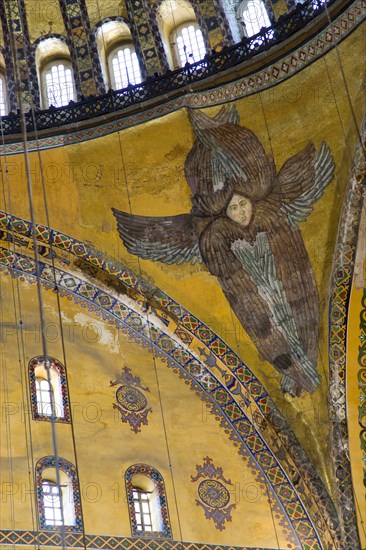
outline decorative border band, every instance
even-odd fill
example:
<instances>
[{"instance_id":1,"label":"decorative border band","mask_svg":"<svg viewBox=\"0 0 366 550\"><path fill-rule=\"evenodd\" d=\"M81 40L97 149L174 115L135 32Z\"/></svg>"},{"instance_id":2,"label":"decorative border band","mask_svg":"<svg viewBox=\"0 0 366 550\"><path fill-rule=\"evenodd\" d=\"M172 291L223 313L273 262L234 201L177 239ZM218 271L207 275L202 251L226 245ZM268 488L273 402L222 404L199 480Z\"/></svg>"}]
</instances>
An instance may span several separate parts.
<instances>
[{"instance_id":1,"label":"decorative border band","mask_svg":"<svg viewBox=\"0 0 366 550\"><path fill-rule=\"evenodd\" d=\"M329 407L331 424L332 456L332 463L334 472L335 492L344 548L359 549L360 545L357 526L357 518L354 500L349 452L346 400L346 360L347 314L352 283L356 250L363 199L362 195L366 184L366 166L364 152L366 144L366 114L359 132L363 143L359 143L355 151L352 167L344 200L334 258L331 283L332 285L329 312L329 390L330 394Z\"/></svg>"},{"instance_id":2,"label":"decorative border band","mask_svg":"<svg viewBox=\"0 0 366 550\"><path fill-rule=\"evenodd\" d=\"M130 333L138 343L151 348L152 343L157 354L168 360L168 366L173 367L179 375L190 382L192 389L200 394L203 399L209 402L213 399L215 404L211 412L220 419L222 426L232 432L231 438L245 460L249 459L249 464L263 472L276 493L270 496L279 519L283 512L275 503L281 502L290 521L285 529L287 538L293 536L294 531L287 529L292 525L304 548L321 548L320 543L296 493L301 494L301 499L306 499L307 490L297 481L296 490L284 473L283 466L289 471L295 466L313 495L321 515L316 513L317 518L331 516L333 524L337 524L334 509L319 478L296 440L259 381L223 341L184 308L156 289L154 298L164 311L179 318L181 323L175 330L175 335L187 344L183 348L157 327L146 328L146 319L119 302L115 297L70 273L59 270L54 275L50 266L41 262L41 275L46 288L54 289L56 283L62 294L73 296L76 302L86 303L92 311L101 311L104 318ZM82 243L56 231L36 225L36 238L41 244L52 242L53 246L69 253L114 276L126 286L142 293L140 283L120 266L104 259ZM30 282L34 282L35 266L31 258L2 249L0 263L7 269ZM0 228L4 228L3 237L17 239L17 244L25 246L31 234L31 223L3 212L0 215ZM188 348L194 337L198 338L200 343L207 347L210 359L215 358L215 366L224 377L224 386L220 377L192 355ZM295 461L290 464L287 459L280 465L262 437L269 438L272 429ZM248 410L245 403L246 393L257 410L258 419L248 419L244 411ZM333 548L337 548L335 537L323 524L324 537L332 542ZM265 477L260 476L259 481L263 485ZM14 231L22 238L14 237ZM228 369L228 373L222 371L223 367Z\"/></svg>"},{"instance_id":3,"label":"decorative border band","mask_svg":"<svg viewBox=\"0 0 366 550\"><path fill-rule=\"evenodd\" d=\"M67 547L76 548L86 548L102 550L134 550L138 549L143 550L274 550L269 548L258 547L228 546L189 542L176 541L164 539L160 540L156 539L144 539L125 537L102 535L89 535L75 534L65 533L65 542ZM0 545L22 545L40 547L37 545L48 546L62 546L62 538L60 533L44 531L39 532L35 531L5 530L0 530Z\"/></svg>"}]
</instances>

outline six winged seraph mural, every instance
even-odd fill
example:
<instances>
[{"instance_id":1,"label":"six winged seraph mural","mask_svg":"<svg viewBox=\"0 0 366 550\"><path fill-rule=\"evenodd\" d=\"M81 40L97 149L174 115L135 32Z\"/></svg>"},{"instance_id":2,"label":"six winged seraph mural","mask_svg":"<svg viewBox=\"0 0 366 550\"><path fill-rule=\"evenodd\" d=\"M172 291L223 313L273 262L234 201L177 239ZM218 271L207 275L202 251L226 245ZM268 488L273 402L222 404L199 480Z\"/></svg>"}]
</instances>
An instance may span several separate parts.
<instances>
[{"instance_id":1,"label":"six winged seraph mural","mask_svg":"<svg viewBox=\"0 0 366 550\"><path fill-rule=\"evenodd\" d=\"M142 258L172 264L203 262L211 274L217 278L230 305L263 358L273 365L282 376L281 384L283 391L295 396L303 391L314 392L321 382L317 370L318 296L313 271L297 223L305 220L311 211L313 202L319 198L333 177L334 161L325 142L318 150L311 141L302 151L287 160L278 173L272 156L267 154L255 134L248 129L240 126L236 108L225 106L213 119L198 111L189 111L196 139L186 159L185 174L192 193L191 213L167 217L152 217L136 216L113 209L121 239L129 252Z\"/></svg>"}]
</instances>

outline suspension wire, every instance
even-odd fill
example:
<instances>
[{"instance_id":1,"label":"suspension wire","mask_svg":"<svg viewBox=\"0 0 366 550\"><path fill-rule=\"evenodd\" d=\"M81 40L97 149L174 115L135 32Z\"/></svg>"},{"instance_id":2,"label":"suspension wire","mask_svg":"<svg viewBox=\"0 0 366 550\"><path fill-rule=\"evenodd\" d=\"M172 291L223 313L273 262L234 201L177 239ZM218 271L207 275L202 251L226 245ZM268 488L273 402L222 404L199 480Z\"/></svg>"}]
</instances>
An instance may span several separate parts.
<instances>
[{"instance_id":1,"label":"suspension wire","mask_svg":"<svg viewBox=\"0 0 366 550\"><path fill-rule=\"evenodd\" d=\"M52 387L50 371L50 363L48 357L48 352L45 328L46 324L41 284L40 264L36 233L36 225L33 198L33 190L30 169L26 130L26 124L21 96L19 92L18 99L20 103L20 116L23 140L27 186L31 221L32 227L32 236L34 251L36 275L37 287L37 293L40 318L42 345L44 358L44 362L47 375L47 381L50 389ZM51 418L52 439L56 468L56 477L59 494L62 495L61 487L59 457L56 427L55 406L54 397L51 390L49 393L50 401L50 406L52 413ZM61 529L62 549L66 550L64 512L62 498L60 498L61 523Z\"/></svg>"},{"instance_id":2,"label":"suspension wire","mask_svg":"<svg viewBox=\"0 0 366 550\"><path fill-rule=\"evenodd\" d=\"M51 260L51 268L53 284L54 284L53 291L56 295L58 323L60 329L62 356L63 362L67 375L67 358L65 342L64 329L62 317L62 312L59 286L57 280L56 272L57 270L55 262L56 253L54 251L47 195L46 190L42 156L40 150L38 130L36 123L35 110L31 109L36 144L37 156L39 165L43 199L45 211L46 223L49 230L50 239L49 244ZM80 490L79 472L77 451L76 440L71 401L69 389L68 376L66 376L67 393L70 404L69 410L71 434L73 445L73 451L78 481L79 489ZM83 545L86 550L86 534L84 524L82 498L79 502L81 514L82 532Z\"/></svg>"},{"instance_id":3,"label":"suspension wire","mask_svg":"<svg viewBox=\"0 0 366 550\"><path fill-rule=\"evenodd\" d=\"M352 103L347 82L344 71L338 47L338 43L335 41L335 46L337 61L339 66L343 84L345 89L348 104L351 112L351 116L356 132L358 144L363 154L366 160L366 152ZM350 162L350 166L352 169L354 153L350 149L349 138L348 138L343 120L338 104L333 84L327 63L326 64L325 56L323 56L327 75L331 90L339 121L342 131L347 153ZM355 502L355 506L358 511L362 530L366 537L366 531L361 512L359 501L353 483L351 483L352 494ZM334 427L334 428L338 433L338 440L343 442L343 436L338 421L331 422L329 418L329 425ZM347 457L350 467L351 459L349 453L349 440L347 440L347 447L342 449ZM331 20L327 4L325 2L325 9L329 24L331 24ZM330 387L328 387L328 395L329 403L332 403L332 397L330 391ZM344 382L346 389L346 378Z\"/></svg>"},{"instance_id":4,"label":"suspension wire","mask_svg":"<svg viewBox=\"0 0 366 550\"><path fill-rule=\"evenodd\" d=\"M22 312L18 277L15 277L15 283L13 277L11 277L13 305L15 319L18 319L17 312L16 297L14 285L16 287L19 316L19 323L16 333L19 369L20 373L22 397L22 405L27 407L24 411L24 424L28 469L28 475L30 487L33 487L31 502L31 511L33 530L36 534L34 546L37 546L38 535L37 518L35 511L35 507L37 504L37 497L35 489L35 472L33 456L33 446L31 436L31 423L29 415L31 408L27 381L24 375L26 368L26 364L24 342ZM5 144L3 124L3 120L0 116L0 123L2 147L2 152L5 169L5 175L8 199L8 204L11 216L12 212L7 156L5 152ZM2 165L1 168L1 176L4 205L7 211L6 203L4 179ZM11 230L13 254L15 249L14 226Z\"/></svg>"},{"instance_id":5,"label":"suspension wire","mask_svg":"<svg viewBox=\"0 0 366 550\"><path fill-rule=\"evenodd\" d=\"M38 131L35 114L35 111L32 98L32 107L31 112L34 130L38 162L39 166L43 200L45 211L46 223L49 229L50 240L49 244L51 260L52 276L54 286L53 290L56 295L58 322L60 330L63 363L67 374L67 360L61 304L59 287L57 282L55 258L54 248L52 238L52 234L46 189L42 157L40 149ZM66 376L67 393L70 404L69 410L71 434L73 445L73 452L79 488L80 492L79 468L76 442L75 429L73 419L73 413L71 403L71 398L69 388L68 377ZM86 535L84 523L83 508L81 497L79 503L81 514L82 534L83 546L86 550L87 545L86 540Z\"/></svg>"},{"instance_id":6,"label":"suspension wire","mask_svg":"<svg viewBox=\"0 0 366 550\"><path fill-rule=\"evenodd\" d=\"M36 234L36 227L33 194L33 189L30 166L27 137L27 132L21 86L21 81L17 56L17 52L13 27L13 22L9 3L7 3L10 26L10 41L16 76L17 84L17 94L23 147L29 207L32 227L32 238L34 250L35 267L36 271L37 293L40 319L42 344L47 381L50 388L52 387L51 383L50 366L47 350L47 342L45 330L46 320L45 322L43 299L41 285L40 265ZM59 495L62 495L60 476L60 469L55 414L54 416L55 406L54 397L51 390L49 393L52 415L50 417L51 422L52 440L55 462L56 480ZM64 511L62 497L60 498L61 528L61 542L62 550L66 550ZM28 82L31 82L27 55L25 55L28 77ZM29 90L32 103L31 107L33 108L32 90ZM21 13L19 4L18 8Z\"/></svg>"},{"instance_id":7,"label":"suspension wire","mask_svg":"<svg viewBox=\"0 0 366 550\"><path fill-rule=\"evenodd\" d=\"M9 395L9 391L7 371L7 363L5 349L4 332L2 332L1 366L0 385L2 390L1 392L4 396L4 403L3 414L5 414L5 425L7 448L8 473L7 482L10 486L10 491L7 492L5 503L10 496L10 522L12 529L15 529L15 509L14 496L17 491L14 482L12 448L12 437L9 404L10 406ZM4 302L3 297L3 281L1 276L0 279L0 326L4 329L4 317L3 306ZM3 480L2 474L0 469L0 477L1 487L3 488L7 485ZM16 544L14 541L11 545L15 548ZM2 497L2 502L4 502L4 493Z\"/></svg>"},{"instance_id":8,"label":"suspension wire","mask_svg":"<svg viewBox=\"0 0 366 550\"><path fill-rule=\"evenodd\" d=\"M320 365L320 371L324 378L324 380L328 380L328 374L323 356L322 351L319 340L319 335L318 333L317 344L317 355L318 359L317 364ZM322 401L326 403L330 397L329 392L328 383L327 388L323 388L323 384L320 384L319 391L322 397ZM261 94L260 95L262 109L269 140L271 148L272 157L274 158L270 133L266 115L265 114L264 106L262 101ZM330 430L330 425L331 423L328 415L328 419L325 420L323 424L325 424ZM344 133L346 149L348 154L349 154L346 137ZM333 540L333 541L337 539L330 530L329 532ZM328 490L330 489L328 475L327 476L327 480ZM319 425L319 418L315 419L318 427ZM340 117L339 111L337 105L337 112ZM280 187L280 192L282 196L282 190ZM341 122L341 126L343 130L343 126ZM316 415L316 412L313 413ZM326 521L326 518L323 519ZM318 331L319 333L319 326Z\"/></svg>"},{"instance_id":9,"label":"suspension wire","mask_svg":"<svg viewBox=\"0 0 366 550\"><path fill-rule=\"evenodd\" d=\"M330 74L328 66L326 62L325 56L323 56L323 64L324 64L329 83L331 92L333 97L333 101L335 106L341 129L345 146L345 147L350 164L352 167L353 155L351 149L350 151L350 146L343 120L340 111L333 84Z\"/></svg>"},{"instance_id":10,"label":"suspension wire","mask_svg":"<svg viewBox=\"0 0 366 550\"><path fill-rule=\"evenodd\" d=\"M169 445L166 424L159 379L157 368L155 350L152 341L151 325L148 308L147 307L146 318L149 336L151 344L151 348L155 378L157 387L160 409L161 411L163 428L170 475L173 491L175 507L177 515L177 520L180 540L183 542L182 528L179 509L178 505L177 492L174 479L173 468ZM128 184L128 179L123 149L122 144L121 133L118 132L119 149L126 192L130 212L132 215L132 207L130 194ZM102 38L107 61L107 52L104 31L102 26ZM141 279L142 273L140 258L137 257L138 271ZM97 0L97 5L99 17L100 19L101 15L99 0Z\"/></svg>"},{"instance_id":11,"label":"suspension wire","mask_svg":"<svg viewBox=\"0 0 366 550\"><path fill-rule=\"evenodd\" d=\"M364 156L366 159L366 150L362 138L360 130L355 113L352 102L344 70L343 65L339 51L338 42L335 38L335 49L338 63L340 71L342 78L343 86L344 86L348 102L358 139L360 145ZM325 8L325 12L330 26L332 23L328 7L327 2L324 3Z\"/></svg>"},{"instance_id":12,"label":"suspension wire","mask_svg":"<svg viewBox=\"0 0 366 550\"><path fill-rule=\"evenodd\" d=\"M11 277L12 295L12 300L14 313L14 317L17 326L16 335L18 355L18 361L20 374L22 397L22 402L24 418L24 428L27 456L29 487L35 487L33 452L33 448L31 436L32 429L29 414L31 410L29 391L27 382L24 344L22 312L18 277ZM0 124L2 143L2 152L5 169L5 175L8 198L8 208L6 205L6 201L4 179L4 175L2 165L0 168L1 173L2 191L5 210L8 210L12 216L12 211L9 178L9 173L5 148L2 116L0 118ZM36 492L34 489L31 494L35 497L31 499L31 508L33 531L37 534L36 541L38 537L38 530L36 526L35 513L35 506L37 499ZM12 250L16 255L15 246L14 229L12 226L11 231ZM19 318L17 311L16 295L18 303ZM38 546L35 541L34 546Z\"/></svg>"},{"instance_id":13,"label":"suspension wire","mask_svg":"<svg viewBox=\"0 0 366 550\"><path fill-rule=\"evenodd\" d=\"M170 474L175 504L180 541L183 542L182 527L178 505L177 492L174 479L173 467L169 445L164 409L163 405L157 366L155 350L153 344L151 328L151 322L149 316L149 311L147 306L146 313L146 318L149 335L149 339L150 339L154 370L157 387L160 408L162 419L163 429ZM130 193L128 185L128 179L121 137L121 132L118 132L119 148L125 185L126 195L127 197L130 214L132 214L132 206ZM140 278L142 277L142 271L140 259L137 255L138 270Z\"/></svg>"},{"instance_id":14,"label":"suspension wire","mask_svg":"<svg viewBox=\"0 0 366 550\"><path fill-rule=\"evenodd\" d=\"M274 162L275 157L272 144L272 140L269 128L267 117L265 111L261 93L259 94L261 106L267 132L270 146L271 154ZM327 373L323 362L321 359L321 371L326 381L327 377ZM322 385L320 385L319 390L322 394L324 399L326 400L327 398L327 393L322 387ZM320 356L320 349L319 338L317 341L317 347L318 353ZM281 196L283 196L282 188L280 186L279 189Z\"/></svg>"}]
</instances>

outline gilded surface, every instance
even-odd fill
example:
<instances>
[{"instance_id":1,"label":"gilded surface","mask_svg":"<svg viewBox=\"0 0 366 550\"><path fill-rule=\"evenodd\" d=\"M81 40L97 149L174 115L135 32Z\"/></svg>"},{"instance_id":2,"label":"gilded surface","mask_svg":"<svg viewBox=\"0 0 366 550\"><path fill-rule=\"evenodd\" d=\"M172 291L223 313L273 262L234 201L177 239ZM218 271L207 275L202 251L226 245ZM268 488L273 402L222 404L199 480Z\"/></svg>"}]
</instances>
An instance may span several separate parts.
<instances>
[{"instance_id":1,"label":"gilded surface","mask_svg":"<svg viewBox=\"0 0 366 550\"><path fill-rule=\"evenodd\" d=\"M195 140L187 111L183 109L159 119L96 140L40 152L47 202L47 220L38 155L32 152L30 162L37 222L49 225L94 246L109 258L121 261L144 279L161 288L202 320L234 349L263 383L291 426L331 492L333 485L329 462L329 421L327 413L327 323L330 274L340 212L356 139L347 92L358 122L363 114L365 99L361 75L365 75L365 60L359 53L366 37L361 26L338 47L347 85L345 89L336 51L332 51L296 75L275 87L235 102L243 125L254 132L279 169L289 156L299 153L311 139L318 149L325 140L334 158L336 174L306 222L298 224L311 263L319 295L320 326L317 368L322 378L318 391L295 398L282 393L279 374L263 358L231 310L216 279L199 265L170 266L139 259L128 253L118 237L112 207L137 215L171 216L190 211L191 199L183 169L185 160ZM296 546L285 538L279 518L272 517L265 486L261 486L250 467L244 466L234 447L201 400L192 392L161 362L113 327L66 299L61 299L61 309L65 330L67 365L74 411L75 433L79 441L78 456L84 500L85 527L87 532L128 536L131 530L122 486L123 473L131 464L148 461L162 473L167 487L172 527L175 538L220 544L256 545L270 548ZM2 402L8 404L6 419L1 425L1 457L5 483L16 483L17 494L7 496L9 505L1 508L1 528L32 530L34 521L28 491L32 485L27 455L30 451L25 434L31 432L36 458L52 454L49 423L24 423L24 404L26 400L26 372L19 371L19 356L22 352L16 332L20 317L24 326L25 354L24 369L28 360L41 353L36 289L23 281L19 282L21 312L13 309L18 283L8 277L1 276L2 378ZM204 456L212 457L234 484L235 509L224 530L213 533L210 521L202 521L195 504L196 493L190 478L196 464L201 464ZM354 465L352 473L358 502L363 501L362 470L358 417L357 357L360 331L361 289L357 288L352 293L349 339L350 358L348 379L349 425L351 429L350 454ZM113 395L109 383L127 365L149 388L148 400L152 410L148 424L136 435L111 408ZM3 173L7 167L9 183L3 178L3 209L29 220L25 166L22 156L1 158ZM45 293L45 306L49 352L63 361L55 294ZM74 453L69 426L57 426L61 456L73 463ZM170 452L178 503L176 509L166 442ZM212 118L219 110L219 106L204 111ZM30 26L32 37L36 35L36 22L34 18ZM101 509L108 510L108 523L100 513ZM102 14L109 15L109 6Z\"/></svg>"}]
</instances>

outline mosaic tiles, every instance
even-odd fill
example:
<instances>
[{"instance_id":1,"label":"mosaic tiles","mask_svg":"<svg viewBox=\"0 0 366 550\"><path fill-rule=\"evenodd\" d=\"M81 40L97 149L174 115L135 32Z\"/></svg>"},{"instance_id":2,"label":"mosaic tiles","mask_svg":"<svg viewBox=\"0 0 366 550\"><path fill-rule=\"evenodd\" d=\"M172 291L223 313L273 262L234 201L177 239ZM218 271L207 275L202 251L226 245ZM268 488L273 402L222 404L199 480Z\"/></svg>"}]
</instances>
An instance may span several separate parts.
<instances>
[{"instance_id":1,"label":"mosaic tiles","mask_svg":"<svg viewBox=\"0 0 366 550\"><path fill-rule=\"evenodd\" d=\"M76 470L72 464L59 456L58 465L60 471L64 472L71 483L74 512L75 524L73 525L65 525L64 527L65 531L82 531L82 519L80 499L80 493ZM39 522L41 529L54 530L59 530L59 526L51 526L47 524L44 509L44 499L42 483L43 481L43 471L46 469L56 469L56 462L54 456L48 456L38 460L36 467L36 474L37 494L38 508Z\"/></svg>"},{"instance_id":2,"label":"mosaic tiles","mask_svg":"<svg viewBox=\"0 0 366 550\"><path fill-rule=\"evenodd\" d=\"M157 23L151 8L150 3L145 0L126 0L126 5L128 13L132 36L136 39L136 50L142 54L143 64L146 71L146 76L150 76L157 72L161 73L165 72L168 68L163 47L160 36L158 32Z\"/></svg>"},{"instance_id":3,"label":"mosaic tiles","mask_svg":"<svg viewBox=\"0 0 366 550\"><path fill-rule=\"evenodd\" d=\"M70 46L70 52L74 73L75 83L79 85L80 92L84 96L95 95L104 89L100 66L95 63L96 46L93 42L94 58L91 53L90 29L84 22L88 20L86 16L86 8L84 0L60 0L60 6Z\"/></svg>"},{"instance_id":4,"label":"mosaic tiles","mask_svg":"<svg viewBox=\"0 0 366 550\"><path fill-rule=\"evenodd\" d=\"M5 41L5 45L0 47L0 50L4 58L5 70L6 74L7 96L8 108L9 112L15 111L17 108L17 100L16 93L15 74L10 41ZM5 36L10 36L10 30L5 7L5 3L0 3L0 16L3 34Z\"/></svg>"},{"instance_id":5,"label":"mosaic tiles","mask_svg":"<svg viewBox=\"0 0 366 550\"><path fill-rule=\"evenodd\" d=\"M359 144L355 152L340 222L333 266L331 297L329 315L329 388L331 398L329 404L331 420L332 453L336 495L339 510L343 540L346 548L359 548L355 503L354 503L349 452L346 401L346 356L347 312L352 283L357 240L362 204L362 194L366 184L366 177L364 153L363 148L366 144L366 115L359 133L364 144Z\"/></svg>"},{"instance_id":6,"label":"mosaic tiles","mask_svg":"<svg viewBox=\"0 0 366 550\"><path fill-rule=\"evenodd\" d=\"M62 135L39 138L38 144L40 148L52 148L97 138L159 117L185 107L194 108L204 108L245 97L269 88L299 72L307 66L321 57L352 32L361 23L366 19L366 0L356 0L328 26L315 37L309 40L288 54L266 67L228 84L220 86L208 91L186 93L182 91L180 96L133 115L125 115L121 114L118 120L83 130L78 130ZM14 154L22 152L23 148L22 143L13 143L4 145L4 154ZM29 150L37 150L37 145L36 141L29 140L28 145ZM134 23L132 19L131 24L131 31L134 37ZM162 68L156 68L153 62L152 73ZM140 4L142 0L135 0ZM153 55L152 59L157 59ZM143 5L139 9L143 9Z\"/></svg>"},{"instance_id":7,"label":"mosaic tiles","mask_svg":"<svg viewBox=\"0 0 366 550\"><path fill-rule=\"evenodd\" d=\"M16 82L19 78L20 95L24 106L27 110L33 105L40 106L38 80L35 67L35 60L32 55L28 28L26 16L25 0L8 0L7 5L8 10L4 9L4 13L7 21L7 31L13 32L17 57L17 66L18 74L15 78Z\"/></svg>"},{"instance_id":8,"label":"mosaic tiles","mask_svg":"<svg viewBox=\"0 0 366 550\"><path fill-rule=\"evenodd\" d=\"M86 548L104 550L116 550L116 548L127 550L231 550L274 550L269 548L253 547L213 545L202 543L175 541L167 539L148 539L121 537L115 536L86 534L86 535L66 533L65 540L67 547L76 548ZM61 546L61 534L54 532L41 531L0 530L0 545L16 545L37 546L40 544L44 546Z\"/></svg>"},{"instance_id":9,"label":"mosaic tiles","mask_svg":"<svg viewBox=\"0 0 366 550\"><path fill-rule=\"evenodd\" d=\"M137 464L132 466L126 471L125 478L127 496L127 500L129 508L130 519L132 534L135 536L141 536L153 538L172 538L165 488L164 481L160 473L154 467L144 464ZM136 475L143 475L153 482L155 495L160 512L162 525L161 530L157 531L142 533L138 530L136 521L133 497L133 491L134 487L133 482L133 477Z\"/></svg>"},{"instance_id":10,"label":"mosaic tiles","mask_svg":"<svg viewBox=\"0 0 366 550\"><path fill-rule=\"evenodd\" d=\"M230 370L234 376L236 370L245 368L248 373L247 389L251 388L251 407L257 407L259 415L264 407L267 411L265 426L252 424L244 411L235 401L241 402L240 396L234 393L230 393L226 386L202 363L198 363L188 350L174 342L173 346L165 346L164 340L169 341L169 336L150 324L149 329L146 318L142 317L140 323L136 325L136 312L131 312L125 304L121 305L123 309L123 321L114 314L117 301L88 282L88 298L84 297L85 282L76 276L57 269L54 276L61 295L73 295L78 303L82 300L91 305L90 309L94 311L100 310L107 321L114 321L123 331L127 331L137 342L149 347L153 341L157 355L167 360L167 365L174 369L178 368L177 373L190 384L193 390L199 393L204 401L213 402L212 412L226 431L243 458L253 468L257 468L260 482L262 470L272 482L269 490L271 494L273 510L281 521L286 538L296 546L307 543L309 548L317 548L320 542L297 495L297 491L301 489L301 484L289 491L284 491L284 487L291 487L291 483L262 436L266 437L272 423L276 426L276 434L293 454L305 483L315 489L304 490L310 495L314 492L318 517L324 519L324 539L335 537L328 532L326 516L334 517L334 510L319 479L295 439L261 385L239 359L237 368L230 366ZM34 262L29 258L2 250L0 254L0 263L31 283L34 281ZM96 257L87 246L52 230L49 234L51 239L56 239L61 247L66 246L69 250L80 254L85 259L88 255L94 261ZM29 229L28 222L0 213L0 225L10 228L18 227L23 236ZM170 303L176 311L179 306L183 319L188 316L191 327L202 330L204 326L189 313L162 293L161 298L166 304ZM133 284L135 289L140 289L140 283L130 274L109 263L108 269L127 284ZM41 276L46 288L54 288L55 283L51 281L49 265L41 263ZM225 351L230 351L225 344L217 346L219 339L215 336L213 340L221 357L225 359ZM292 528L292 519L287 515L291 509L290 503L296 505L297 513L296 522ZM44 240L45 228L41 225L40 238ZM262 459L269 452L272 460ZM307 534L304 536L304 525L308 525ZM101 301L99 298L101 294L106 298ZM302 518L297 517L301 508Z\"/></svg>"}]
</instances>

